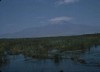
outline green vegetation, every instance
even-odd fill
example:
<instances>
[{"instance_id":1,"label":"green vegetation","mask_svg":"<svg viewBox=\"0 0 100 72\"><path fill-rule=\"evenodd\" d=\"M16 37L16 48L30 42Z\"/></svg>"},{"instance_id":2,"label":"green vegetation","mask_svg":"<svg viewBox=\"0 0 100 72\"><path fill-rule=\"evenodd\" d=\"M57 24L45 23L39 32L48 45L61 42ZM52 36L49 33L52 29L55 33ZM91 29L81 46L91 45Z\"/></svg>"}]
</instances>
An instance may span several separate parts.
<instances>
[{"instance_id":1,"label":"green vegetation","mask_svg":"<svg viewBox=\"0 0 100 72\"><path fill-rule=\"evenodd\" d=\"M50 52L50 50L52 54L52 50L56 49L57 51L58 49L59 53L61 53L65 51L70 51L68 50L72 51L77 50L82 50L83 52L93 46L95 46L100 45L100 35L99 33L97 34L89 34L85 35L73 36L68 36L56 37L52 37L36 38L25 38L9 39L0 39L0 56L2 56L6 51L8 55L9 54L13 55L22 53L25 56L29 56L35 58L51 58L48 56ZM58 58L58 56L54 55L53 56L53 57Z\"/></svg>"}]
</instances>

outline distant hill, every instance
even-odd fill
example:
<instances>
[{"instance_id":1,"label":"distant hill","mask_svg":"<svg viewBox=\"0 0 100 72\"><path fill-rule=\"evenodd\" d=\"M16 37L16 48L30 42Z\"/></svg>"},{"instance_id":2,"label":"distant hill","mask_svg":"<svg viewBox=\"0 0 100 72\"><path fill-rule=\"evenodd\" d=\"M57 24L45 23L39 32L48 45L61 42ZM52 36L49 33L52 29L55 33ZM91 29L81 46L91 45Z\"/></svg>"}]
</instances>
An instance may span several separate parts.
<instances>
[{"instance_id":1,"label":"distant hill","mask_svg":"<svg viewBox=\"0 0 100 72\"><path fill-rule=\"evenodd\" d=\"M90 33L88 34L93 33L99 33L100 32L100 28L98 27L91 26L85 25L73 24L66 22L65 23L59 24L52 24L40 27L34 27L25 29L21 31L9 34L4 34L0 36L0 38L23 38L38 37L44 37L59 36L64 36L69 35L67 36L73 35L77 35L86 34Z\"/></svg>"}]
</instances>

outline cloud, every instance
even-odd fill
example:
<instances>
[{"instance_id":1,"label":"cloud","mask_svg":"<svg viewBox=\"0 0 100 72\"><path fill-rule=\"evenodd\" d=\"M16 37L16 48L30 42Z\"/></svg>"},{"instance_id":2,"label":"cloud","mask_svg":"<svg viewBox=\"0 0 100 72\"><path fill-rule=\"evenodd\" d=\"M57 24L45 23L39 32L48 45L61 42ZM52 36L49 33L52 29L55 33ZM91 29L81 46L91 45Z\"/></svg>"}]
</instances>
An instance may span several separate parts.
<instances>
[{"instance_id":1,"label":"cloud","mask_svg":"<svg viewBox=\"0 0 100 72\"><path fill-rule=\"evenodd\" d=\"M51 22L49 23L55 24L63 22L66 22L72 20L72 17L62 16L64 17L56 17L49 20Z\"/></svg>"},{"instance_id":2,"label":"cloud","mask_svg":"<svg viewBox=\"0 0 100 72\"><path fill-rule=\"evenodd\" d=\"M80 1L78 0L58 0L56 3L60 4L59 5L72 3Z\"/></svg>"}]
</instances>

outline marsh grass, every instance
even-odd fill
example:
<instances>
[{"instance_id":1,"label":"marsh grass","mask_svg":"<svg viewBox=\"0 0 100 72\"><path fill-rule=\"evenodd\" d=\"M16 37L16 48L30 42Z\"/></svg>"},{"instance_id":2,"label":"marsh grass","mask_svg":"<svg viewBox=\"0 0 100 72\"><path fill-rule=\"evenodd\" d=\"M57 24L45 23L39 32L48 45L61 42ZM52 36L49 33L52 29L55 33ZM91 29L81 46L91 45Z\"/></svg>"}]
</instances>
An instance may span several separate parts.
<instances>
[{"instance_id":1,"label":"marsh grass","mask_svg":"<svg viewBox=\"0 0 100 72\"><path fill-rule=\"evenodd\" d=\"M4 53L5 52L6 52L11 55L13 55L20 54L20 53L26 56L32 57L35 58L49 58L48 55L48 51L55 50L53 49L59 50L59 53L62 53L66 51L70 51L79 50L83 51L83 53L88 49L89 51L89 48L93 47L91 46L96 46L100 45L100 34L89 34L87 35L71 36L54 37L50 37L38 38L25 38L9 39L0 39L0 53L1 57ZM52 59L54 56L53 54ZM56 55L55 58L57 58Z\"/></svg>"}]
</instances>

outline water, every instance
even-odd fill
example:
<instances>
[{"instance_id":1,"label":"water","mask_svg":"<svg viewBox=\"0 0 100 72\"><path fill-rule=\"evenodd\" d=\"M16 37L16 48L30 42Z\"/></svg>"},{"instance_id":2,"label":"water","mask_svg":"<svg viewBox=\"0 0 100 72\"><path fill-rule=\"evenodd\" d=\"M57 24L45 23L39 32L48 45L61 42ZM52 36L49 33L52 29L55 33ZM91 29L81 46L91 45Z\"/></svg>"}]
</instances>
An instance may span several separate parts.
<instances>
[{"instance_id":1,"label":"water","mask_svg":"<svg viewBox=\"0 0 100 72\"><path fill-rule=\"evenodd\" d=\"M60 59L57 61L56 61L53 59L33 59L29 57L27 58L25 58L22 54L18 55L9 55L7 56L7 60L6 64L2 65L0 68L1 71L4 72L62 72L60 71L65 72L100 72L100 46L96 46L98 47L93 47L88 50L84 51L86 52L78 51L68 51L64 53L65 57L64 55L65 59Z\"/></svg>"}]
</instances>

